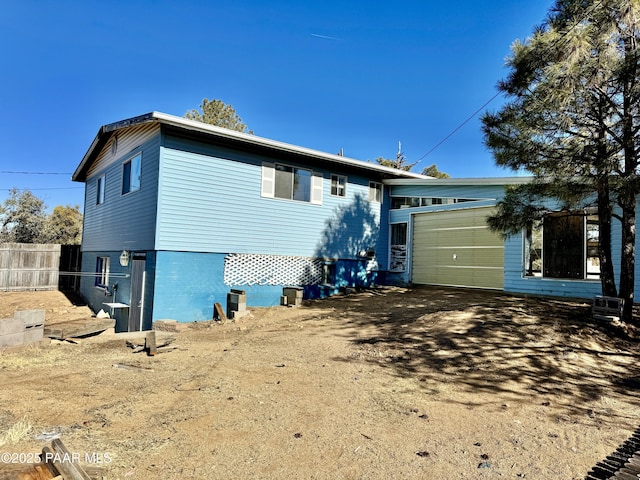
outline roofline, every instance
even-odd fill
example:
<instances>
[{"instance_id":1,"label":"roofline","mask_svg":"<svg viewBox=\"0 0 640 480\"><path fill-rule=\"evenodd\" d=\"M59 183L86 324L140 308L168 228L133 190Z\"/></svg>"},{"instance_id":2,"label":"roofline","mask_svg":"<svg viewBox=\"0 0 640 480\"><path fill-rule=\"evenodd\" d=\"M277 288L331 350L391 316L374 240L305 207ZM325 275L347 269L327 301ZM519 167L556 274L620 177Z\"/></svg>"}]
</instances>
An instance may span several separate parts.
<instances>
[{"instance_id":1,"label":"roofline","mask_svg":"<svg viewBox=\"0 0 640 480\"><path fill-rule=\"evenodd\" d=\"M417 186L420 185L446 185L450 186L455 185L459 185L463 186L470 185L517 185L530 183L534 177L528 176L521 177L489 177L467 178L447 178L443 179L435 178L411 179L389 179L383 180L383 184L392 186L409 185Z\"/></svg>"},{"instance_id":2,"label":"roofline","mask_svg":"<svg viewBox=\"0 0 640 480\"><path fill-rule=\"evenodd\" d=\"M291 154L312 157L329 162L390 175L414 179L425 179L429 177L416 173L396 169L372 163L294 145L224 128L185 118L154 111L146 114L102 126L72 176L72 180L79 181L82 173L97 152L98 146L106 134L109 138L112 133L120 129L151 122L206 134L219 138L238 141L251 145Z\"/></svg>"}]
</instances>

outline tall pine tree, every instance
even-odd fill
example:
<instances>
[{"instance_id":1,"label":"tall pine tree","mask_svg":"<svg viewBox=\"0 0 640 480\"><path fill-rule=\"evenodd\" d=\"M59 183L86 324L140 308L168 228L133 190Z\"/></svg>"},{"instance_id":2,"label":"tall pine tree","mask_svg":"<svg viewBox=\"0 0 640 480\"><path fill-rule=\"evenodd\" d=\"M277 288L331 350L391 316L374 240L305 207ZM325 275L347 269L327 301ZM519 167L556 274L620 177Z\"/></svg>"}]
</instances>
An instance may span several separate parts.
<instances>
[{"instance_id":1,"label":"tall pine tree","mask_svg":"<svg viewBox=\"0 0 640 480\"><path fill-rule=\"evenodd\" d=\"M624 320L632 321L635 257L635 205L640 186L637 177L640 121L639 54L638 49L640 9L640 0L558 0L550 12L547 21L525 42L515 42L508 63L510 71L507 78L499 83L499 89L506 94L507 102L498 112L484 114L483 123L486 144L493 152L497 164L516 170L527 170L534 175L533 183L512 189L499 204L498 212L490 221L490 227L509 235L548 212L546 200L552 199L565 209L584 209L595 203L599 219L601 282L604 295L617 295L625 299ZM614 218L621 222L622 241L619 288L616 288L611 249L611 223Z\"/></svg>"}]
</instances>

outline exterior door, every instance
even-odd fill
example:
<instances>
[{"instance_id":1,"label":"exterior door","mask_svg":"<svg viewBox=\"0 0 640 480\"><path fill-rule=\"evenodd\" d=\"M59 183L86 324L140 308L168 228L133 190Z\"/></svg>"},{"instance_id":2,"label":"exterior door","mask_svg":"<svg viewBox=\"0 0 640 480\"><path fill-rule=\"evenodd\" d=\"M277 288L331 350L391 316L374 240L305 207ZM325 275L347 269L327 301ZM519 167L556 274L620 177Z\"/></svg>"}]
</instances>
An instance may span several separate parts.
<instances>
[{"instance_id":1,"label":"exterior door","mask_svg":"<svg viewBox=\"0 0 640 480\"><path fill-rule=\"evenodd\" d=\"M145 254L133 254L131 274L131 294L128 331L140 331L142 327L144 299L145 268L146 262Z\"/></svg>"}]
</instances>

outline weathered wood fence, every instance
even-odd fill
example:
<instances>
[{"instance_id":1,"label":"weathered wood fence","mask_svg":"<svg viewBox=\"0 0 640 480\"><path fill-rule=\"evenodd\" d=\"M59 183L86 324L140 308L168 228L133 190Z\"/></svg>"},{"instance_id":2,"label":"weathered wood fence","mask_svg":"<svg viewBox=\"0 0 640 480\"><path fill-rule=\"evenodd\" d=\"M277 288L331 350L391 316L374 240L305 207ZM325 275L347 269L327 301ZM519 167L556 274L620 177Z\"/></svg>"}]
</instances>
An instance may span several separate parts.
<instances>
[{"instance_id":1,"label":"weathered wood fence","mask_svg":"<svg viewBox=\"0 0 640 480\"><path fill-rule=\"evenodd\" d=\"M58 289L60 285L61 252L65 253L69 247L53 244L36 244L0 243L0 291L8 291ZM72 271L71 265L63 265L66 271ZM70 247L76 249L79 253L79 247ZM65 260L74 264L74 260ZM63 260L69 258L65 255Z\"/></svg>"}]
</instances>

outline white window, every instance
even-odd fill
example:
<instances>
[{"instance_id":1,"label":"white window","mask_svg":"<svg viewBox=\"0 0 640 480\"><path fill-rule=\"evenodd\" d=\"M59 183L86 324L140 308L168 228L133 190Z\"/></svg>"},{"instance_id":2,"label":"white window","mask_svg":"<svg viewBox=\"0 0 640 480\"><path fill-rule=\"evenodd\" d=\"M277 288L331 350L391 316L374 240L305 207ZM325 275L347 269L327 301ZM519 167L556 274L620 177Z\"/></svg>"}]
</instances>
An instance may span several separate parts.
<instances>
[{"instance_id":1,"label":"white window","mask_svg":"<svg viewBox=\"0 0 640 480\"><path fill-rule=\"evenodd\" d=\"M369 182L369 201L381 203L382 199L383 187L381 183L375 182Z\"/></svg>"},{"instance_id":2,"label":"white window","mask_svg":"<svg viewBox=\"0 0 640 480\"><path fill-rule=\"evenodd\" d=\"M122 193L123 195L140 189L141 171L141 160L142 154L140 153L128 160L123 165L123 170Z\"/></svg>"},{"instance_id":3,"label":"white window","mask_svg":"<svg viewBox=\"0 0 640 480\"><path fill-rule=\"evenodd\" d=\"M96 274L95 285L101 287L108 287L109 279L110 261L110 257L97 257L96 268Z\"/></svg>"},{"instance_id":4,"label":"white window","mask_svg":"<svg viewBox=\"0 0 640 480\"><path fill-rule=\"evenodd\" d=\"M300 168L284 164L264 163L262 166L262 188L261 193L262 197L278 198L318 204L322 204L322 182L323 178L321 174L308 169Z\"/></svg>"},{"instance_id":5,"label":"white window","mask_svg":"<svg viewBox=\"0 0 640 480\"><path fill-rule=\"evenodd\" d=\"M105 202L105 198L106 176L107 175L103 175L98 178L97 183L97 189L96 204L99 205Z\"/></svg>"},{"instance_id":6,"label":"white window","mask_svg":"<svg viewBox=\"0 0 640 480\"><path fill-rule=\"evenodd\" d=\"M346 191L347 177L342 175L332 174L331 177L331 195L335 196L344 197L346 196Z\"/></svg>"}]
</instances>

